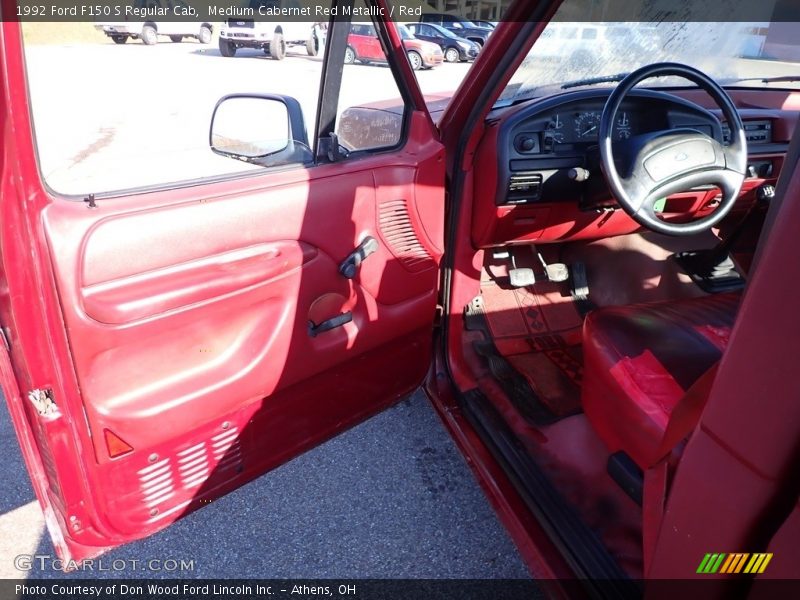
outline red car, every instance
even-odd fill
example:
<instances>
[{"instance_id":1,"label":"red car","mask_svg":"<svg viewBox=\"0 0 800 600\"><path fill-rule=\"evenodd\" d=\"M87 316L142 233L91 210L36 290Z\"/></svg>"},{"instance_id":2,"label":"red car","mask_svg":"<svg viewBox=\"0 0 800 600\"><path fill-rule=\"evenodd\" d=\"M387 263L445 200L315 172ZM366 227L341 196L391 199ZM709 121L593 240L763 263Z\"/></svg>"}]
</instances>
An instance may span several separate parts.
<instances>
[{"instance_id":1,"label":"red car","mask_svg":"<svg viewBox=\"0 0 800 600\"><path fill-rule=\"evenodd\" d=\"M354 23L351 27L344 59L345 64L351 64L357 61L364 63L377 62L386 62L386 56L374 26L368 23ZM397 27L399 31L409 60L414 70L429 69L441 65L444 59L443 52L438 45L415 38L404 26L398 24Z\"/></svg>"},{"instance_id":2,"label":"red car","mask_svg":"<svg viewBox=\"0 0 800 600\"><path fill-rule=\"evenodd\" d=\"M205 157L250 170L100 194L66 195L45 184L37 153L20 23L3 21L0 42L3 158L0 169L0 380L31 479L59 556L77 561L151 534L391 405L422 385L535 576L553 597L702 597L797 597L800 548L799 451L800 431L800 156L797 22L758 22L759 47L780 50L782 60L742 58L753 30L714 14L705 1L696 22L681 22L691 3L679 3L678 13L650 12L650 0L620 3L620 12L601 10L605 21L625 21L625 37L608 36L581 77L568 67L568 47L554 67L536 60L535 45L548 23L586 14L584 2L516 0L487 42L456 94L434 114L404 54L409 48L389 20L375 18L378 40L339 16L330 20L316 112L305 113L296 97L252 92L224 96L215 105ZM377 60L386 47L400 96L394 106L338 113L344 57ZM619 71L635 39L650 40L628 74ZM748 10L751 0L725 1L724 11ZM371 54L355 43L363 38L376 45ZM316 115L309 137L304 114ZM664 57L703 64L703 70Z\"/></svg>"}]
</instances>

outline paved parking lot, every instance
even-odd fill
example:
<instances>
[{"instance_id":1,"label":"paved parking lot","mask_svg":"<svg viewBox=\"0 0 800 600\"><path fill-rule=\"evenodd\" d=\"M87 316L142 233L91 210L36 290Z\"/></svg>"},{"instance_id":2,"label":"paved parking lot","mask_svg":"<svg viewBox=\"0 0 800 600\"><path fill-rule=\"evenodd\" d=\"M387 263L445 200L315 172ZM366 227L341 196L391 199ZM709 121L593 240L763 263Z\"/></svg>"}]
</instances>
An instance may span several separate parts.
<instances>
[{"instance_id":1,"label":"paved parking lot","mask_svg":"<svg viewBox=\"0 0 800 600\"><path fill-rule=\"evenodd\" d=\"M65 46L30 46L26 51L30 90L42 170L48 183L56 190L77 195L233 172L254 167L214 155L208 148L209 125L214 106L222 96L236 92L283 93L297 98L304 109L307 128L312 136L323 59L309 57L304 48L292 49L284 61L276 61L257 50L240 50L234 58L221 57L215 42L206 46L190 40L177 44L168 42L149 47L135 41L119 46L112 43ZM340 108L400 97L391 73L385 65L346 65ZM456 90L470 64L445 64L433 70L417 72L422 89L428 95Z\"/></svg>"},{"instance_id":2,"label":"paved parking lot","mask_svg":"<svg viewBox=\"0 0 800 600\"><path fill-rule=\"evenodd\" d=\"M175 573L128 569L122 572L75 572L70 578L101 577L306 578L523 578L530 576L464 461L424 395L420 393L193 514L151 538L124 546L106 555L108 565L119 559L144 561L173 559L194 562L192 570ZM51 569L36 568L26 574L15 569L14 557L28 554L55 555L23 465L4 401L0 410L0 445L4 459L0 464L3 493L0 497L0 578L63 576Z\"/></svg>"}]
</instances>

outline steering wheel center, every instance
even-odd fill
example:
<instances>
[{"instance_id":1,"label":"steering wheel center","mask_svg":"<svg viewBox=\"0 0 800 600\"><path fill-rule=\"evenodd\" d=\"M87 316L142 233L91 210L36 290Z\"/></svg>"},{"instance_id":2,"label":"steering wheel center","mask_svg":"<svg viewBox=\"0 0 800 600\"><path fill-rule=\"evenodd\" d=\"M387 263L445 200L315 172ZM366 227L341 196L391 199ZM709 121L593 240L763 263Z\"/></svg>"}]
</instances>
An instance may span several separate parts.
<instances>
[{"instance_id":1,"label":"steering wheel center","mask_svg":"<svg viewBox=\"0 0 800 600\"><path fill-rule=\"evenodd\" d=\"M726 91L712 79L697 69L676 63L656 63L633 72L623 79L609 97L604 108L599 127L599 143L602 167L610 188L621 206L632 218L645 227L669 235L690 235L711 228L727 215L738 198L745 177L747 158L747 145L744 127L735 105ZM690 80L709 94L722 111L731 131L731 141L727 146L713 137L694 129L673 129L651 132L615 142L612 136L612 128L621 104L633 88L643 80L661 76L677 76ZM658 216L657 207L661 200L672 194L707 185L718 187L722 193L722 200L712 214L686 223L667 222Z\"/></svg>"}]
</instances>

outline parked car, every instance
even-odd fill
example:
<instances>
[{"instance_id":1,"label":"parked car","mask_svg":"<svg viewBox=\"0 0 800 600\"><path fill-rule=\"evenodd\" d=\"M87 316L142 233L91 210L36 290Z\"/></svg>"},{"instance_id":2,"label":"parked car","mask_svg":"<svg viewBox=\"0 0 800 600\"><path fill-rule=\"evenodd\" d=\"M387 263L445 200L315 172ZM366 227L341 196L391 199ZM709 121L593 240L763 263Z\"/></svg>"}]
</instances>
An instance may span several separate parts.
<instances>
[{"instance_id":1,"label":"parked car","mask_svg":"<svg viewBox=\"0 0 800 600\"><path fill-rule=\"evenodd\" d=\"M117 44L124 44L130 39L140 39L146 45L154 45L158 43L159 36L167 36L174 42L180 42L186 38L194 38L203 44L208 44L212 41L213 29L212 23L206 22L183 21L121 21L117 22L95 22L95 28L102 32ZM137 0L133 6L140 8L157 8L166 10L169 14L173 14L174 9L187 6L183 0Z\"/></svg>"},{"instance_id":2,"label":"parked car","mask_svg":"<svg viewBox=\"0 0 800 600\"><path fill-rule=\"evenodd\" d=\"M622 44L626 46L626 57L616 57L623 62L654 51L662 45L656 33L644 34L640 26L635 36L631 28L621 24L605 25L593 23L569 22L571 23L552 23L547 26L540 37L531 56L537 58L547 58L561 61L566 54L568 58L568 66L573 69L588 70L598 60L606 60L610 51ZM620 64L620 69L624 70L624 64Z\"/></svg>"},{"instance_id":3,"label":"parked car","mask_svg":"<svg viewBox=\"0 0 800 600\"><path fill-rule=\"evenodd\" d=\"M345 64L351 64L357 61L364 63L377 62L386 62L386 56L374 27L371 23L353 23L351 28L344 60ZM418 39L403 25L397 25L409 60L413 69L431 68L440 65L444 60L442 51L438 44Z\"/></svg>"},{"instance_id":4,"label":"parked car","mask_svg":"<svg viewBox=\"0 0 800 600\"><path fill-rule=\"evenodd\" d=\"M480 50L480 46L472 41L459 37L447 29L438 25L427 23L409 23L404 26L418 39L434 43L440 46L444 54L444 60L448 62L469 61L474 60L477 56Z\"/></svg>"},{"instance_id":5,"label":"parked car","mask_svg":"<svg viewBox=\"0 0 800 600\"><path fill-rule=\"evenodd\" d=\"M485 27L489 29L494 30L497 26L497 22L493 21L481 20L473 20L471 22L480 27Z\"/></svg>"},{"instance_id":6,"label":"parked car","mask_svg":"<svg viewBox=\"0 0 800 600\"><path fill-rule=\"evenodd\" d=\"M423 13L419 21L440 26L450 31L458 36L471 41L482 47L487 41L489 36L492 32L491 28L479 26L461 16L444 13Z\"/></svg>"},{"instance_id":7,"label":"parked car","mask_svg":"<svg viewBox=\"0 0 800 600\"><path fill-rule=\"evenodd\" d=\"M324 46L325 34L325 27L322 23L277 21L264 21L252 18L229 17L220 31L219 42L219 49L222 56L233 57L240 48L258 49L278 60L284 60L287 47L298 46L305 47L308 55L316 56ZM298 6L297 0L250 0L248 7L256 11L267 9L274 10L292 8Z\"/></svg>"}]
</instances>

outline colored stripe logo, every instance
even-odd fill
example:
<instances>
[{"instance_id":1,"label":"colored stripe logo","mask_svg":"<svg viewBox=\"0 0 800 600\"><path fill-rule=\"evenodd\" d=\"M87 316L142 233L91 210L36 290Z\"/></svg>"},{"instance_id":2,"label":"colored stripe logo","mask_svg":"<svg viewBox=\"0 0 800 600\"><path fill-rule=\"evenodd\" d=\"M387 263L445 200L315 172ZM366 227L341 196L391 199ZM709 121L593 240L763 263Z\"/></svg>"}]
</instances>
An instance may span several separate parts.
<instances>
[{"instance_id":1,"label":"colored stripe logo","mask_svg":"<svg viewBox=\"0 0 800 600\"><path fill-rule=\"evenodd\" d=\"M706 553L696 571L699 574L757 574L764 573L767 566L773 557L773 553Z\"/></svg>"}]
</instances>

